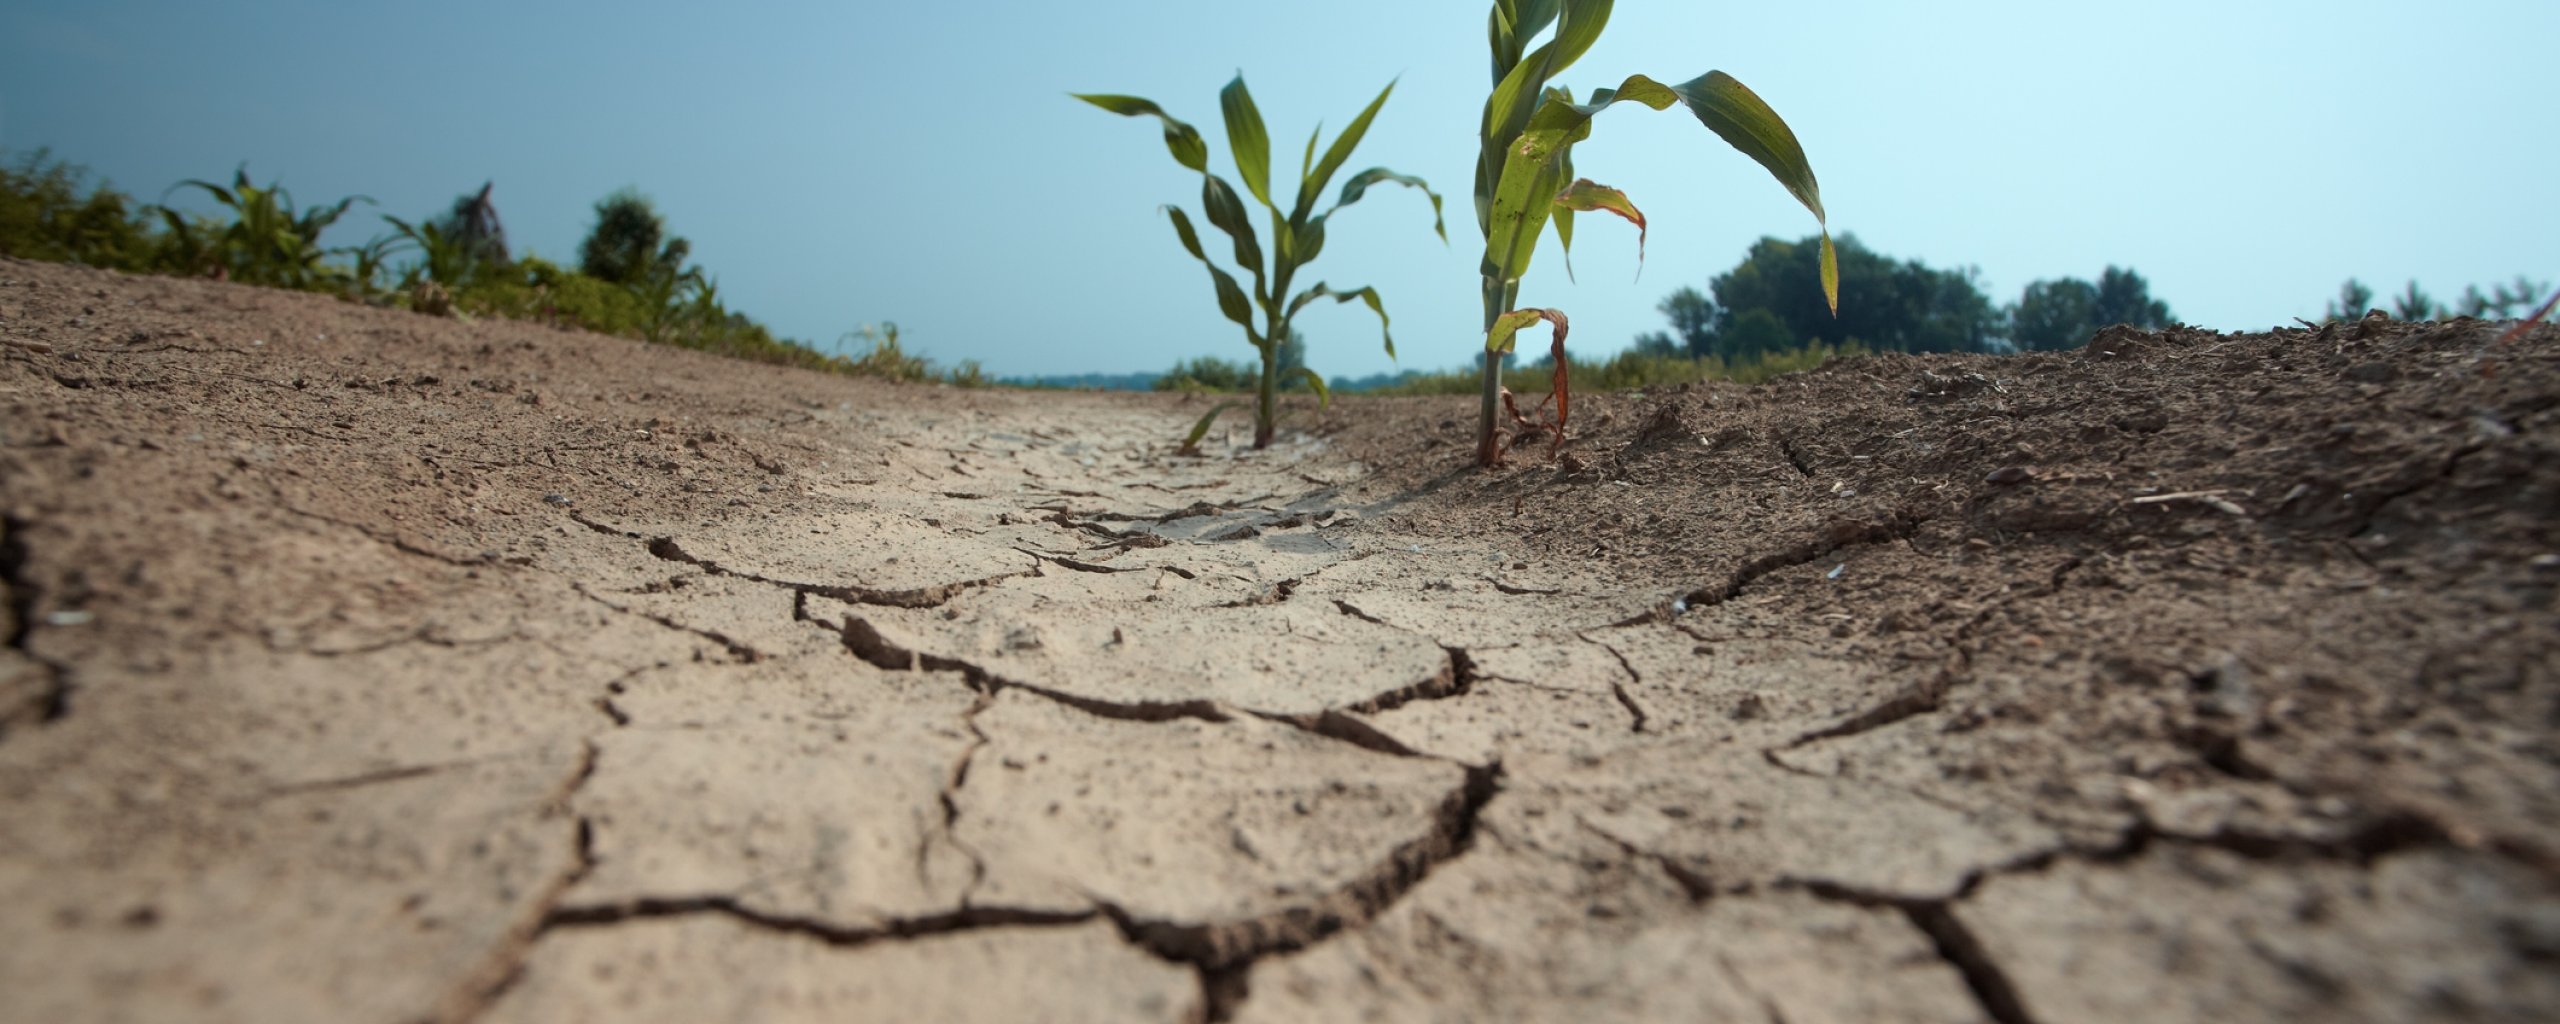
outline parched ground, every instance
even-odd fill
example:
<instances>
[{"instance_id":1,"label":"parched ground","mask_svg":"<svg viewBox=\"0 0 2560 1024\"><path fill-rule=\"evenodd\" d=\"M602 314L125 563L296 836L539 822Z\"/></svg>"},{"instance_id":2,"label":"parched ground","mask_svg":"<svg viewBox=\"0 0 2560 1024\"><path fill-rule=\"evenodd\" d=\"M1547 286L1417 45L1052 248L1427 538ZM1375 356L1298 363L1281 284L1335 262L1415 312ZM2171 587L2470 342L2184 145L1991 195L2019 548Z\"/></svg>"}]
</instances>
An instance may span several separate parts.
<instances>
[{"instance_id":1,"label":"parched ground","mask_svg":"<svg viewBox=\"0 0 2560 1024\"><path fill-rule=\"evenodd\" d=\"M1370 400L1299 412L1274 450L1173 450L1198 400L882 386L505 322L459 323L298 295L0 259L0 1018L12 1021L1923 1021L2548 1020L2560 1014L2560 330L2501 345L2492 325L2368 322L2254 335L2106 332L2081 351L2019 358L1864 358L1772 382L1581 398L1562 454L1532 441L1497 473L1469 470L1471 401Z\"/></svg>"}]
</instances>

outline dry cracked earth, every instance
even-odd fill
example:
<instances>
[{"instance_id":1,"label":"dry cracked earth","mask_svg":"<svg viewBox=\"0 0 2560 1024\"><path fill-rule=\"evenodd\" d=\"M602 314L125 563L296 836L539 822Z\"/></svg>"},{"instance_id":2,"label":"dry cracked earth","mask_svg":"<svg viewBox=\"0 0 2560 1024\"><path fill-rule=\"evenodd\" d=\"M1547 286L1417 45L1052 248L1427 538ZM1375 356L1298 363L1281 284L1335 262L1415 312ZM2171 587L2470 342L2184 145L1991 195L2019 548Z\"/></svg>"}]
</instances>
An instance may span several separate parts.
<instances>
[{"instance_id":1,"label":"dry cracked earth","mask_svg":"<svg viewBox=\"0 0 2560 1024\"><path fill-rule=\"evenodd\" d=\"M2560 333L2500 345L2490 325L2367 322L2255 335L2105 332L2082 351L2008 359L1877 357L1771 382L1583 398L1561 454L1530 443L1500 472L1469 471L1465 399L1358 401L1298 414L1273 450L1174 451L1196 400L887 387L513 323L440 320L311 297L0 259L0 1018L15 1021L1919 1021L2552 1020L2560 995Z\"/></svg>"}]
</instances>

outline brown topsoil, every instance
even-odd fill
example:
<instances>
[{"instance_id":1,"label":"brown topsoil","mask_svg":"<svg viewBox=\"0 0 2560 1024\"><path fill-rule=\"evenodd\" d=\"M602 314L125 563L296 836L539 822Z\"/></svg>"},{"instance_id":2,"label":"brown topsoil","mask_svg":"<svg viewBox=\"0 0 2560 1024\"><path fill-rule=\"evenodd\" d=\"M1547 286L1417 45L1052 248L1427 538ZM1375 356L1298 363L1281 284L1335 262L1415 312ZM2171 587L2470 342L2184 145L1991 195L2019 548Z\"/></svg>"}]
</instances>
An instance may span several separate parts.
<instances>
[{"instance_id":1,"label":"brown topsoil","mask_svg":"<svg viewBox=\"0 0 2560 1024\"><path fill-rule=\"evenodd\" d=\"M1580 397L1561 453L1533 438L1496 472L1471 469L1471 399L1354 399L1296 410L1267 452L1232 425L1190 457L1175 444L1206 399L893 387L502 321L465 322L235 286L0 259L0 1021L1954 1021L2553 1020L2560 999L2560 329L2374 320L2252 335L2111 330L2064 354L1858 358L1774 381Z\"/></svg>"}]
</instances>

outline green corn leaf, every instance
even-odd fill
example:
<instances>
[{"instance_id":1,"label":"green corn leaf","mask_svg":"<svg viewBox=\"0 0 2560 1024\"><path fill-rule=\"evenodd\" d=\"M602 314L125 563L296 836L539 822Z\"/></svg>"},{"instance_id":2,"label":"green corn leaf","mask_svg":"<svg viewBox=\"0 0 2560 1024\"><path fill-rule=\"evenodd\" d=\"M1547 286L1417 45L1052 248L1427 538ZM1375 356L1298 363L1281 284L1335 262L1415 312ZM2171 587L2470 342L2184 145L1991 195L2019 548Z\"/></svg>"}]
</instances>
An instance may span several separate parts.
<instances>
[{"instance_id":1,"label":"green corn leaf","mask_svg":"<svg viewBox=\"0 0 2560 1024\"><path fill-rule=\"evenodd\" d=\"M171 191L188 186L193 186L204 190L226 207L238 211L242 209L243 204L232 192L210 182L196 179L188 179L172 187ZM242 186L247 185L244 179Z\"/></svg>"},{"instance_id":2,"label":"green corn leaf","mask_svg":"<svg viewBox=\"0 0 2560 1024\"><path fill-rule=\"evenodd\" d=\"M1486 140L1505 141L1518 134L1540 106L1548 81L1567 69L1595 43L1607 23L1613 4L1608 0L1563 0L1555 38L1527 55L1503 75L1488 98L1483 126Z\"/></svg>"},{"instance_id":3,"label":"green corn leaf","mask_svg":"<svg viewBox=\"0 0 2560 1024\"><path fill-rule=\"evenodd\" d=\"M1322 133L1322 126L1320 122L1316 129L1312 132L1302 155L1301 176L1303 182L1310 174L1314 158L1314 153ZM1308 190L1301 188L1300 206L1305 205L1305 194Z\"/></svg>"},{"instance_id":4,"label":"green corn leaf","mask_svg":"<svg viewBox=\"0 0 2560 1024\"><path fill-rule=\"evenodd\" d=\"M1253 294L1256 299L1267 304L1269 300L1264 274L1262 253L1245 207L1231 186L1215 174L1203 174L1203 200L1207 220L1232 238L1234 257L1238 265L1247 269L1253 276L1255 284Z\"/></svg>"},{"instance_id":5,"label":"green corn leaf","mask_svg":"<svg viewBox=\"0 0 2560 1024\"><path fill-rule=\"evenodd\" d=\"M1556 207L1553 198L1561 190L1561 161L1533 158L1515 148L1505 165L1500 186L1494 195L1483 261L1485 275L1506 283L1516 281L1527 271L1537 241Z\"/></svg>"},{"instance_id":6,"label":"green corn leaf","mask_svg":"<svg viewBox=\"0 0 2560 1024\"><path fill-rule=\"evenodd\" d=\"M1220 92L1221 106L1234 160L1247 189L1266 207L1274 206L1269 194L1269 141L1266 128L1241 73Z\"/></svg>"},{"instance_id":7,"label":"green corn leaf","mask_svg":"<svg viewBox=\"0 0 2560 1024\"><path fill-rule=\"evenodd\" d=\"M1074 97L1106 110L1125 116L1155 116L1162 122L1166 146L1172 155L1182 166L1197 172L1207 173L1207 148L1204 139L1194 127L1167 114L1153 102L1139 97L1111 94L1069 94Z\"/></svg>"},{"instance_id":8,"label":"green corn leaf","mask_svg":"<svg viewBox=\"0 0 2560 1024\"><path fill-rule=\"evenodd\" d=\"M1197 454L1198 446L1218 417L1225 412L1246 404L1236 400L1226 400L1216 404L1198 419L1186 435L1179 450L1183 454Z\"/></svg>"},{"instance_id":9,"label":"green corn leaf","mask_svg":"<svg viewBox=\"0 0 2560 1024\"><path fill-rule=\"evenodd\" d=\"M1248 331L1249 338L1257 349L1266 347L1267 342L1254 327L1250 302L1234 278L1207 258L1187 214L1180 207L1166 206L1166 210L1185 249L1206 267L1213 279L1222 313Z\"/></svg>"},{"instance_id":10,"label":"green corn leaf","mask_svg":"<svg viewBox=\"0 0 2560 1024\"><path fill-rule=\"evenodd\" d=\"M1762 165L1815 216L1823 228L1821 250L1823 287L1829 304L1836 316L1838 276L1836 256L1827 232L1827 218L1821 202L1818 183L1798 140L1782 118L1746 86L1718 70L1672 88L1697 118L1729 144Z\"/></svg>"},{"instance_id":11,"label":"green corn leaf","mask_svg":"<svg viewBox=\"0 0 2560 1024\"><path fill-rule=\"evenodd\" d=\"M1307 224L1293 232L1294 250L1291 257L1295 260L1294 266L1303 266L1314 261L1321 254L1326 238L1326 215L1310 219Z\"/></svg>"},{"instance_id":12,"label":"green corn leaf","mask_svg":"<svg viewBox=\"0 0 2560 1024\"><path fill-rule=\"evenodd\" d=\"M1329 407L1330 401L1329 388L1323 377L1310 368L1301 366L1294 369L1320 398L1320 408Z\"/></svg>"},{"instance_id":13,"label":"green corn leaf","mask_svg":"<svg viewBox=\"0 0 2560 1024\"><path fill-rule=\"evenodd\" d=\"M1392 93L1396 83L1392 80L1376 97L1335 139L1313 170L1303 175L1292 220L1302 221L1364 136L1374 118Z\"/></svg>"},{"instance_id":14,"label":"green corn leaf","mask_svg":"<svg viewBox=\"0 0 2560 1024\"><path fill-rule=\"evenodd\" d=\"M1569 281L1575 281L1571 261L1571 252L1576 221L1574 208L1560 204L1554 208L1551 214L1559 241L1560 254L1563 258ZM1573 167L1570 148L1559 156L1558 180L1577 180ZM1640 264L1642 246L1640 238Z\"/></svg>"},{"instance_id":15,"label":"green corn leaf","mask_svg":"<svg viewBox=\"0 0 2560 1024\"><path fill-rule=\"evenodd\" d=\"M1329 297L1339 302L1346 303L1356 298L1362 300L1380 319L1385 352L1392 358L1397 357L1389 326L1389 316L1383 308L1382 299L1374 287L1364 287L1347 291L1330 289L1325 283L1319 282L1296 296L1287 307L1288 314L1293 317L1297 312L1317 299Z\"/></svg>"},{"instance_id":16,"label":"green corn leaf","mask_svg":"<svg viewBox=\"0 0 2560 1024\"><path fill-rule=\"evenodd\" d=\"M1560 12L1557 0L1497 0L1488 21L1494 59L1493 78L1498 82L1511 67L1519 62L1528 42L1554 22Z\"/></svg>"}]
</instances>

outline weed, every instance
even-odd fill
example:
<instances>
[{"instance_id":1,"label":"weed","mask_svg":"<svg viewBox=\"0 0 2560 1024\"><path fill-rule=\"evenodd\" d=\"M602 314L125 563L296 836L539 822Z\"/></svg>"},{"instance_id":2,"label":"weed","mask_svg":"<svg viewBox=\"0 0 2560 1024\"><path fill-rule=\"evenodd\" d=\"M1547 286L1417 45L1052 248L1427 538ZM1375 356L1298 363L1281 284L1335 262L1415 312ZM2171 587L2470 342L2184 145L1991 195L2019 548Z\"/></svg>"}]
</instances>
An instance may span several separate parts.
<instances>
[{"instance_id":1,"label":"weed","mask_svg":"<svg viewBox=\"0 0 2560 1024\"><path fill-rule=\"evenodd\" d=\"M47 148L26 154L12 166L0 167L0 254L30 259L74 262L129 271L149 269L159 257L147 222L132 206L128 197L106 185L89 186L87 169L52 158Z\"/></svg>"}]
</instances>

